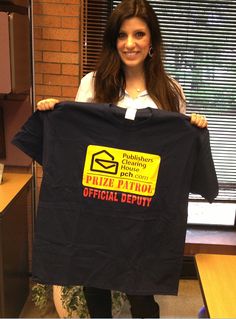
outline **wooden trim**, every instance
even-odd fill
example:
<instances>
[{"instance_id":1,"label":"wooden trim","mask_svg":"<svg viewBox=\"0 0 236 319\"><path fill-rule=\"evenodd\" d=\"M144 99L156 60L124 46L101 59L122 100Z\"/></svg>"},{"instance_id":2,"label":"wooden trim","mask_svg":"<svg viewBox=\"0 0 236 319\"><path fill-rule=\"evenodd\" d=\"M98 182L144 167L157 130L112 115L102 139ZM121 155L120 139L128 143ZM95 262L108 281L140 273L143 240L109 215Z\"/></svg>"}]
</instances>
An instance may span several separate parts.
<instances>
[{"instance_id":1,"label":"wooden trim","mask_svg":"<svg viewBox=\"0 0 236 319\"><path fill-rule=\"evenodd\" d=\"M3 109L4 108L0 107L0 159L6 158L6 152L5 137L4 126L4 122Z\"/></svg>"},{"instance_id":2,"label":"wooden trim","mask_svg":"<svg viewBox=\"0 0 236 319\"><path fill-rule=\"evenodd\" d=\"M227 254L236 254L236 241L235 230L229 229L230 230L224 229L212 229L188 228L185 244L184 255L187 256L194 256L195 254L202 253Z\"/></svg>"},{"instance_id":3,"label":"wooden trim","mask_svg":"<svg viewBox=\"0 0 236 319\"><path fill-rule=\"evenodd\" d=\"M83 65L84 39L85 27L84 25L86 20L85 9L85 8L87 4L87 0L81 0L80 6L80 10L79 14L81 23L80 24L79 41L79 55L80 59L79 68L79 79L81 79L83 75Z\"/></svg>"}]
</instances>

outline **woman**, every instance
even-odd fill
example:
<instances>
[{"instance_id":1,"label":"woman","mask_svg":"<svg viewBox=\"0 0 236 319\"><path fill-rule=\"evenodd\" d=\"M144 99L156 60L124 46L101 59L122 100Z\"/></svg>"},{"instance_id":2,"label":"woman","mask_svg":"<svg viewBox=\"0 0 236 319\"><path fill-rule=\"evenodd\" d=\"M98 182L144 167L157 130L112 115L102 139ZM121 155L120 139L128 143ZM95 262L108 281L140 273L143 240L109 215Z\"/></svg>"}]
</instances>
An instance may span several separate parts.
<instances>
[{"instance_id":1,"label":"woman","mask_svg":"<svg viewBox=\"0 0 236 319\"><path fill-rule=\"evenodd\" d=\"M92 72L86 75L82 80L76 96L76 101L85 102L107 102L116 104L121 107L129 107L132 105L138 108L152 107L177 112L185 113L186 109L185 98L183 91L180 85L165 72L163 61L163 43L158 20L154 11L147 1L124 1L114 10L107 24L103 40L103 48L96 72ZM54 106L59 100L51 98L39 101L37 104L37 110L49 110L54 108ZM191 123L203 128L207 126L207 122L204 116L197 114L191 114Z\"/></svg>"},{"instance_id":2,"label":"woman","mask_svg":"<svg viewBox=\"0 0 236 319\"><path fill-rule=\"evenodd\" d=\"M82 80L76 96L76 101L85 102L112 103L125 108L132 108L136 109L149 107L161 109L173 112L178 112L185 113L186 109L185 98L181 86L165 72L163 61L163 47L161 34L159 24L155 13L146 0L124 0L116 8L111 15L106 28L103 41L103 47L98 65L95 72L88 73ZM90 316L95 318L112 316L111 309L111 294L109 290L90 287L85 287L84 290ZM152 295L144 296L138 296L128 295L131 306L132 317L159 317L159 307ZM55 103L60 102L55 99L47 99L39 102L37 106L39 110L49 110L54 108ZM191 116L191 122L200 127L207 127L207 120L202 116L195 114Z\"/></svg>"}]
</instances>

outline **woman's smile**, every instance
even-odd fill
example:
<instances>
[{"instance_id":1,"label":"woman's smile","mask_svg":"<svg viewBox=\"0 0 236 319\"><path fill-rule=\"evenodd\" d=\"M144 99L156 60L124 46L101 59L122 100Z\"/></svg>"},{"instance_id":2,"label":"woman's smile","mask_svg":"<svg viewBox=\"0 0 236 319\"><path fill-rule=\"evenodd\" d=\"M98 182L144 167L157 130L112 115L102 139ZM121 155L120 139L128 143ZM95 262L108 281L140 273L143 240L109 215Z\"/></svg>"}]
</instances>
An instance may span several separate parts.
<instances>
[{"instance_id":1,"label":"woman's smile","mask_svg":"<svg viewBox=\"0 0 236 319\"><path fill-rule=\"evenodd\" d=\"M128 51L127 53L126 51L122 53L126 56L126 57L130 59L134 59L138 56L139 52L138 51L134 51L130 52Z\"/></svg>"}]
</instances>

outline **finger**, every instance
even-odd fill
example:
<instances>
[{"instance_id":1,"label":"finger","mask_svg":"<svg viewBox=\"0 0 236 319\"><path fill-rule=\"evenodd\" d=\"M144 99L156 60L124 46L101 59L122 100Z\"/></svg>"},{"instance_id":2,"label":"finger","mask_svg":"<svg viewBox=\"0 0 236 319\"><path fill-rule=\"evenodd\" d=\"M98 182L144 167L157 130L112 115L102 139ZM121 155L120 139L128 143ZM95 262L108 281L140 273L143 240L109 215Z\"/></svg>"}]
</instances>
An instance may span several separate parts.
<instances>
[{"instance_id":1,"label":"finger","mask_svg":"<svg viewBox=\"0 0 236 319\"><path fill-rule=\"evenodd\" d=\"M208 123L205 116L198 114L193 113L191 116L191 124L196 125L198 127L203 128L207 127Z\"/></svg>"},{"instance_id":2,"label":"finger","mask_svg":"<svg viewBox=\"0 0 236 319\"><path fill-rule=\"evenodd\" d=\"M59 102L59 100L55 99L46 99L39 101L37 104L37 109L41 111L52 110L54 108L55 104Z\"/></svg>"},{"instance_id":3,"label":"finger","mask_svg":"<svg viewBox=\"0 0 236 319\"><path fill-rule=\"evenodd\" d=\"M202 116L199 120L199 125L202 129L203 128L207 127L208 123L206 118L204 117L206 116Z\"/></svg>"},{"instance_id":4,"label":"finger","mask_svg":"<svg viewBox=\"0 0 236 319\"><path fill-rule=\"evenodd\" d=\"M207 127L207 121L205 116L201 115L197 115L196 120L196 125L201 128L203 128Z\"/></svg>"},{"instance_id":5,"label":"finger","mask_svg":"<svg viewBox=\"0 0 236 319\"><path fill-rule=\"evenodd\" d=\"M55 104L59 102L59 100L55 99L48 99L47 102L47 106L49 110L55 109L54 108Z\"/></svg>"},{"instance_id":6,"label":"finger","mask_svg":"<svg viewBox=\"0 0 236 319\"><path fill-rule=\"evenodd\" d=\"M37 109L42 110L46 110L47 108L47 99L43 99L45 100L40 100L37 104Z\"/></svg>"},{"instance_id":7,"label":"finger","mask_svg":"<svg viewBox=\"0 0 236 319\"><path fill-rule=\"evenodd\" d=\"M197 114L193 113L191 115L191 124L195 124L196 122Z\"/></svg>"},{"instance_id":8,"label":"finger","mask_svg":"<svg viewBox=\"0 0 236 319\"><path fill-rule=\"evenodd\" d=\"M40 110L44 110L45 104L43 100L42 100L38 102L37 105L37 109Z\"/></svg>"}]
</instances>

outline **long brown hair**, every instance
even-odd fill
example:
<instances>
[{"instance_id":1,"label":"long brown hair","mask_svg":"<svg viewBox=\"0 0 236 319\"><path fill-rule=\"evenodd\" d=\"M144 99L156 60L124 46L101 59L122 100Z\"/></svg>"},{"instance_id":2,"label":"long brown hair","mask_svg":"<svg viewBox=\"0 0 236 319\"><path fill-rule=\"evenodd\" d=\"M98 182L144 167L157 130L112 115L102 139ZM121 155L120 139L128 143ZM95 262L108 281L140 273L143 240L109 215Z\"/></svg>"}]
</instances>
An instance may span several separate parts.
<instances>
[{"instance_id":1,"label":"long brown hair","mask_svg":"<svg viewBox=\"0 0 236 319\"><path fill-rule=\"evenodd\" d=\"M112 13L108 21L103 38L103 47L96 71L94 86L95 93L94 97L94 101L99 102L116 103L125 95L125 76L122 68L122 64L116 48L116 43L121 26L124 20L134 17L141 18L148 25L151 35L151 41L153 53L152 58L148 55L144 63L145 78L147 91L150 96L159 108L171 111L180 111L179 103L182 98L181 90L178 85L165 71L163 63L163 43L159 23L156 15L153 9L146 0L123 0L115 9Z\"/></svg>"}]
</instances>

